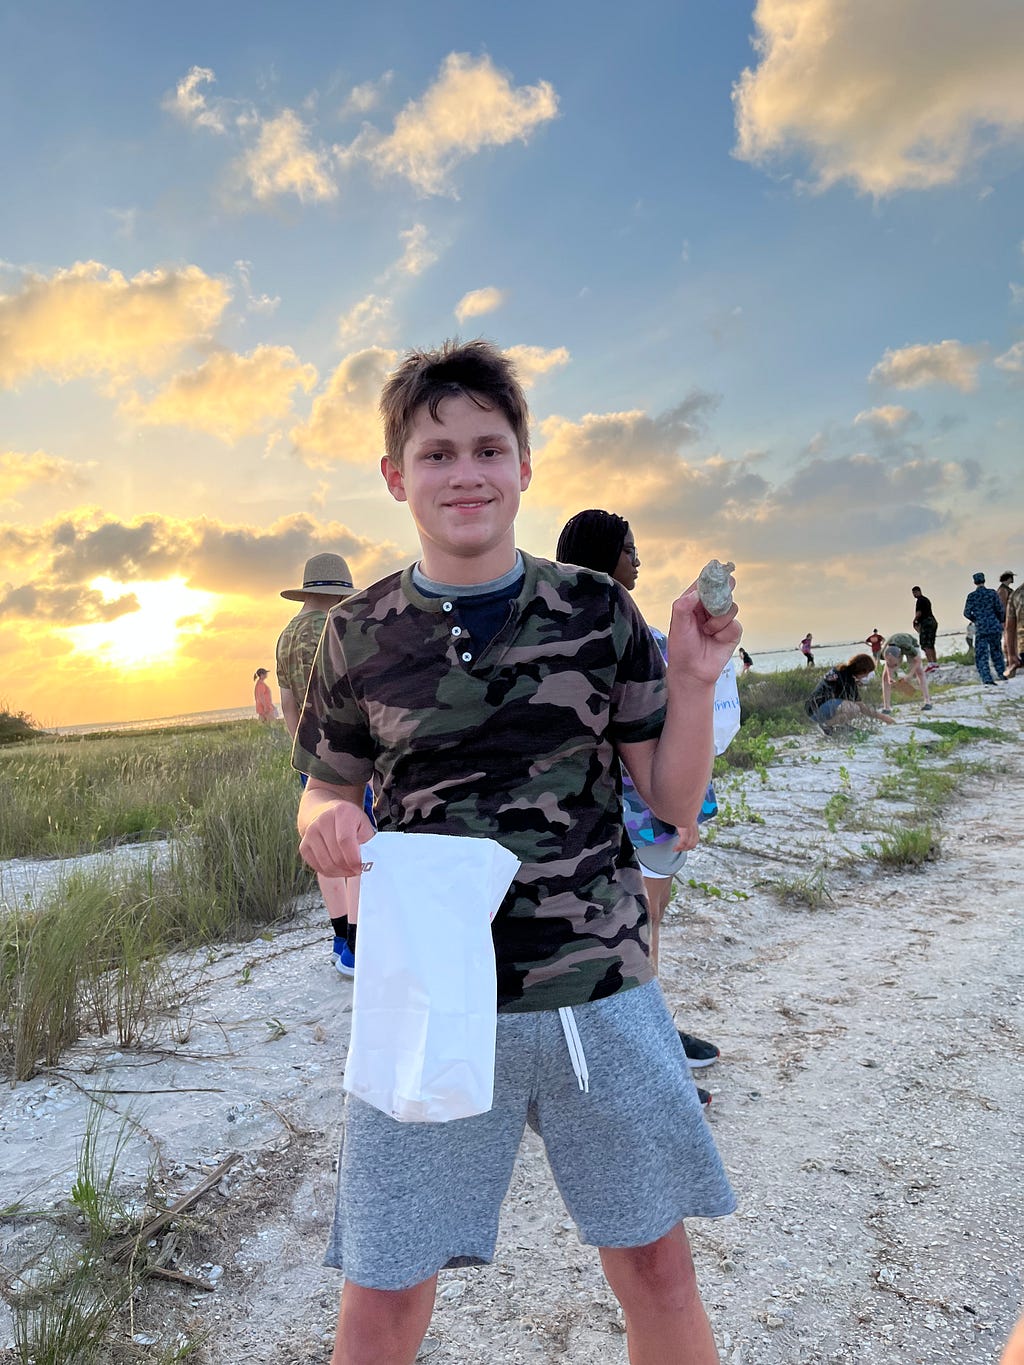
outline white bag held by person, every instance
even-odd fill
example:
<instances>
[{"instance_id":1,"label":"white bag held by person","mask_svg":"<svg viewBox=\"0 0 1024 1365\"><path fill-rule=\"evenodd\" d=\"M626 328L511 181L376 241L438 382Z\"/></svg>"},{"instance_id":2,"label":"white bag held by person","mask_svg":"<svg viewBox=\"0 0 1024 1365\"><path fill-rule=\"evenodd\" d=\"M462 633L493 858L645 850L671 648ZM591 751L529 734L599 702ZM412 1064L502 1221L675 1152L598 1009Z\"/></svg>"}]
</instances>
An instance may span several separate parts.
<instances>
[{"instance_id":1,"label":"white bag held by person","mask_svg":"<svg viewBox=\"0 0 1024 1365\"><path fill-rule=\"evenodd\" d=\"M351 1038L344 1080L344 1089L401 1122L441 1122L487 1112L493 1103L497 987L491 922L520 865L515 856L489 838L383 832L364 844Z\"/></svg>"},{"instance_id":2,"label":"white bag held by person","mask_svg":"<svg viewBox=\"0 0 1024 1365\"><path fill-rule=\"evenodd\" d=\"M714 704L714 747L716 756L724 752L740 727L740 708L734 660L730 660L716 682Z\"/></svg>"}]
</instances>

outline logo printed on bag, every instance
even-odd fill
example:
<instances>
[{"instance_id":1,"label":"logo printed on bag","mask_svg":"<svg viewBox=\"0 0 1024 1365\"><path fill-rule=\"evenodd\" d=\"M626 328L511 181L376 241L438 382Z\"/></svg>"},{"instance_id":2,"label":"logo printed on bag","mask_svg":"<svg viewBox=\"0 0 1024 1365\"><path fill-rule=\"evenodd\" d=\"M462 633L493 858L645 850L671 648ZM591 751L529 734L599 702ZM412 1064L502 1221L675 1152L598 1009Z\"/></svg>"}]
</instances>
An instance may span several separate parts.
<instances>
[{"instance_id":1,"label":"logo printed on bag","mask_svg":"<svg viewBox=\"0 0 1024 1365\"><path fill-rule=\"evenodd\" d=\"M373 869L374 864L372 860L370 861L363 861L360 865L360 869L362 873L368 872Z\"/></svg>"}]
</instances>

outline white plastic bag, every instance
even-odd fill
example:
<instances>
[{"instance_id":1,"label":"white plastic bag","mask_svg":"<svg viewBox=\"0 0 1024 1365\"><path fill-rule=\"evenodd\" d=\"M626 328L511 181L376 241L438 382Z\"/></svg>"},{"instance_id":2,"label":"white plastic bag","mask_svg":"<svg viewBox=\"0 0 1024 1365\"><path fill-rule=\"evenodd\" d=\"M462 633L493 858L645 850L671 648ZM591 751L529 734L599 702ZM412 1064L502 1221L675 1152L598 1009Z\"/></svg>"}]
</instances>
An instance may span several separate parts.
<instances>
[{"instance_id":1,"label":"white plastic bag","mask_svg":"<svg viewBox=\"0 0 1024 1365\"><path fill-rule=\"evenodd\" d=\"M716 682L714 705L714 747L716 756L724 752L740 727L740 709L734 660L730 660Z\"/></svg>"},{"instance_id":2,"label":"white plastic bag","mask_svg":"<svg viewBox=\"0 0 1024 1365\"><path fill-rule=\"evenodd\" d=\"M351 1038L343 1088L402 1122L441 1122L485 1112L492 1106L496 1023L496 968L490 924L520 865L515 856L491 839L384 831L364 844Z\"/></svg>"}]
</instances>

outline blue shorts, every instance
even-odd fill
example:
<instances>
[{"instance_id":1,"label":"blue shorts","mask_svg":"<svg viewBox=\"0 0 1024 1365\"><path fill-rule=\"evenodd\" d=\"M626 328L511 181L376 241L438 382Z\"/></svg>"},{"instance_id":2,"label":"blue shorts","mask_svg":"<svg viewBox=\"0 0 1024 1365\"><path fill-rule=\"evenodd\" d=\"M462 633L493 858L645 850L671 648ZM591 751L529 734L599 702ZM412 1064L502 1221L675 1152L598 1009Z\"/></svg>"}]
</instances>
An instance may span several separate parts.
<instances>
[{"instance_id":1,"label":"blue shorts","mask_svg":"<svg viewBox=\"0 0 1024 1365\"><path fill-rule=\"evenodd\" d=\"M587 1091L581 1089L558 1010L498 1014L494 1103L488 1113L446 1123L401 1123L351 1095L347 1096L334 1228L325 1261L355 1283L377 1289L403 1289L427 1280L442 1268L489 1263L494 1255L500 1210L527 1122L541 1136L560 1193L584 1243L608 1247L636 1247L656 1241L688 1216L719 1217L733 1212L736 1203L700 1104L683 1050L657 981L571 1009L589 1074Z\"/></svg>"},{"instance_id":2,"label":"blue shorts","mask_svg":"<svg viewBox=\"0 0 1024 1365\"><path fill-rule=\"evenodd\" d=\"M826 701L819 706L812 714L812 719L819 723L827 722L835 715L842 703L840 699L833 698Z\"/></svg>"}]
</instances>

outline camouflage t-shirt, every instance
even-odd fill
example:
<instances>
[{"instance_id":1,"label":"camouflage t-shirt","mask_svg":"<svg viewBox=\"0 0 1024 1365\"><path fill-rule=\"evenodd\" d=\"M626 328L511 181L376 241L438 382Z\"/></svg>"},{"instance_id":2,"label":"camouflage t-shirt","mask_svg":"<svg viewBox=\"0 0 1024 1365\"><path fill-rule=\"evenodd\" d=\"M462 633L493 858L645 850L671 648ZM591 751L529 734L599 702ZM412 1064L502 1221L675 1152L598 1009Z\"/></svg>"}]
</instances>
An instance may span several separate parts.
<instances>
[{"instance_id":1,"label":"camouflage t-shirt","mask_svg":"<svg viewBox=\"0 0 1024 1365\"><path fill-rule=\"evenodd\" d=\"M460 619L457 598L428 598L417 592L408 568L333 607L315 662L292 759L297 769L328 782L356 785L377 774L375 813L380 829L492 837L520 858L522 866L494 921L499 1009L513 1013L587 1003L652 979L642 879L622 823L620 770L615 745L657 738L663 726L667 693L662 655L627 592L604 575L523 555L526 579L499 634L478 646Z\"/></svg>"},{"instance_id":2,"label":"camouflage t-shirt","mask_svg":"<svg viewBox=\"0 0 1024 1365\"><path fill-rule=\"evenodd\" d=\"M292 693L297 705L301 706L321 635L327 618L326 610L315 610L298 614L289 621L278 638L276 650L276 664L278 685Z\"/></svg>"}]
</instances>

